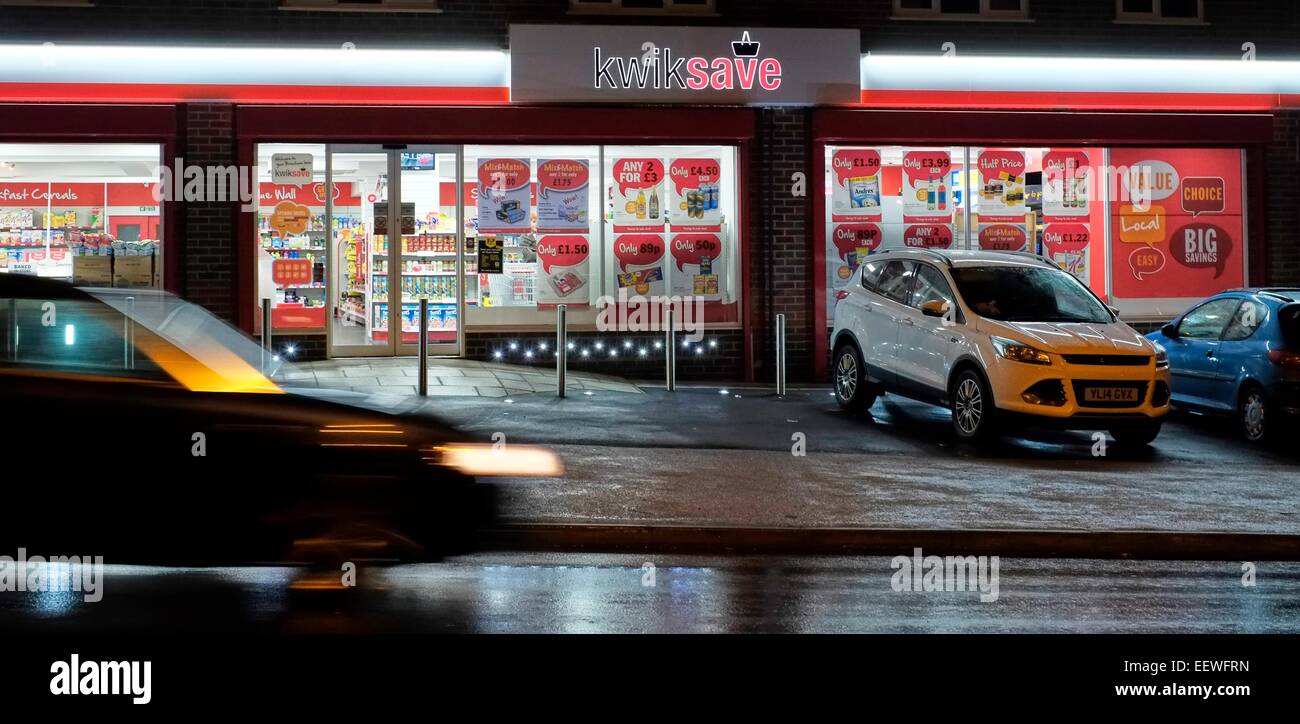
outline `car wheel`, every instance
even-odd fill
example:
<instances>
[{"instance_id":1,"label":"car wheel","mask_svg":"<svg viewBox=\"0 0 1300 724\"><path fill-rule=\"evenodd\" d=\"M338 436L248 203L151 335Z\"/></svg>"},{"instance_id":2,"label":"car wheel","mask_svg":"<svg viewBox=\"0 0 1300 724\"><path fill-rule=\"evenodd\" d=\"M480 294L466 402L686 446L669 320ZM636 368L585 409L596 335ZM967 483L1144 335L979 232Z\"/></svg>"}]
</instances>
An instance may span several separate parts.
<instances>
[{"instance_id":1,"label":"car wheel","mask_svg":"<svg viewBox=\"0 0 1300 724\"><path fill-rule=\"evenodd\" d=\"M1111 436L1120 447L1142 447L1150 444L1158 435L1162 426L1162 421L1133 424L1108 430Z\"/></svg>"},{"instance_id":2,"label":"car wheel","mask_svg":"<svg viewBox=\"0 0 1300 724\"><path fill-rule=\"evenodd\" d=\"M951 396L951 407L953 428L960 439L972 441L986 439L994 435L996 427L995 422L996 412L991 394L982 377L975 370L967 369L959 374L954 383Z\"/></svg>"},{"instance_id":3,"label":"car wheel","mask_svg":"<svg viewBox=\"0 0 1300 724\"><path fill-rule=\"evenodd\" d=\"M865 368L859 351L853 343L846 343L837 347L834 357L833 380L834 391L837 401L842 408L854 412L860 412L869 408L875 401L878 395L878 389L866 379Z\"/></svg>"},{"instance_id":4,"label":"car wheel","mask_svg":"<svg viewBox=\"0 0 1300 724\"><path fill-rule=\"evenodd\" d=\"M1269 438L1271 431L1269 416L1267 396L1263 388L1256 384L1249 384L1244 388L1240 397L1238 408L1238 424L1243 435L1248 441L1256 443L1265 441Z\"/></svg>"}]
</instances>

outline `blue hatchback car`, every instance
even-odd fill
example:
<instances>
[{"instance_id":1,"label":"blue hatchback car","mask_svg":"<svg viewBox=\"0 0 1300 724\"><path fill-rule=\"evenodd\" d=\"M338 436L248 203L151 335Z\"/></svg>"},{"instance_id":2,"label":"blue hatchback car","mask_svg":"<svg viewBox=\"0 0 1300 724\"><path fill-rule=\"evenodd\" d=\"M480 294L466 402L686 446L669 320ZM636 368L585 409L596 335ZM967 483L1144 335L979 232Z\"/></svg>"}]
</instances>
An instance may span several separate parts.
<instances>
[{"instance_id":1,"label":"blue hatchback car","mask_svg":"<svg viewBox=\"0 0 1300 724\"><path fill-rule=\"evenodd\" d=\"M1284 414L1300 413L1300 288L1253 288L1227 291L1200 302L1148 337L1167 349L1172 381L1172 401L1176 407L1200 412L1235 416L1244 438L1256 443L1274 435Z\"/></svg>"}]
</instances>

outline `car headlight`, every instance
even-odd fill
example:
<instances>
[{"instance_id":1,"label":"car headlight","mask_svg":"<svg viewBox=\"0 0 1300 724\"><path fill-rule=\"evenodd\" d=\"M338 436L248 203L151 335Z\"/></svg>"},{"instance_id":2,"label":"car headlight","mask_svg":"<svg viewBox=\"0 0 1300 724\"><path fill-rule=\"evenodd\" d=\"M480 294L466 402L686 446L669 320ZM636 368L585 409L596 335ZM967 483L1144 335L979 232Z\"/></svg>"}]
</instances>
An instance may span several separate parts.
<instances>
[{"instance_id":1,"label":"car headlight","mask_svg":"<svg viewBox=\"0 0 1300 724\"><path fill-rule=\"evenodd\" d=\"M1157 369L1168 368L1168 356L1166 348L1158 342L1153 342L1155 349L1155 366Z\"/></svg>"},{"instance_id":2,"label":"car headlight","mask_svg":"<svg viewBox=\"0 0 1300 724\"><path fill-rule=\"evenodd\" d=\"M1052 361L1048 353L1010 339L992 336L991 341L998 355L1009 360L1032 364L1051 365Z\"/></svg>"}]
</instances>

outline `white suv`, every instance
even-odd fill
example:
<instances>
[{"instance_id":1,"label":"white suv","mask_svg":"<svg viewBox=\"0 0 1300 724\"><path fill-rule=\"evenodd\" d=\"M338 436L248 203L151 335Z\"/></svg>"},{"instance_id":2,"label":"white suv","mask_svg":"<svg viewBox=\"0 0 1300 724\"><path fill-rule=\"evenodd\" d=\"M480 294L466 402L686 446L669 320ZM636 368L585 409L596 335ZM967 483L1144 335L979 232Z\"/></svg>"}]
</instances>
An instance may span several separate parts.
<instances>
[{"instance_id":1,"label":"white suv","mask_svg":"<svg viewBox=\"0 0 1300 724\"><path fill-rule=\"evenodd\" d=\"M1072 429L1107 430L1120 445L1146 445L1154 439L1169 408L1170 381L1166 351L1125 324L1090 289L1046 259L1026 253L906 249L881 251L868 257L837 296L832 335L832 372L836 397L846 410L865 410L884 391L950 407L957 437L968 440L989 437L1005 423L1015 421Z\"/></svg>"}]
</instances>

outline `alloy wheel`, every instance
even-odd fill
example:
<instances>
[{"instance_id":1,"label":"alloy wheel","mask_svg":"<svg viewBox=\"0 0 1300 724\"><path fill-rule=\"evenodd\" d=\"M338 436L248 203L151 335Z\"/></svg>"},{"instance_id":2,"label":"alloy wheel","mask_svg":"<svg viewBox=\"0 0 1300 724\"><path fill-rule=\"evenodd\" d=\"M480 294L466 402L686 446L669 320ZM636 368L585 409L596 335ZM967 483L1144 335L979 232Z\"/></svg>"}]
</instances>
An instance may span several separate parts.
<instances>
[{"instance_id":1,"label":"alloy wheel","mask_svg":"<svg viewBox=\"0 0 1300 724\"><path fill-rule=\"evenodd\" d=\"M982 394L980 387L975 379L968 377L960 382L956 391L954 407L955 419L959 428L964 434L971 435L978 429L983 412L982 407Z\"/></svg>"},{"instance_id":2,"label":"alloy wheel","mask_svg":"<svg viewBox=\"0 0 1300 724\"><path fill-rule=\"evenodd\" d=\"M1255 390L1249 393L1243 404L1242 417L1243 428L1248 439L1255 442L1265 435L1265 402L1261 392Z\"/></svg>"},{"instance_id":3,"label":"alloy wheel","mask_svg":"<svg viewBox=\"0 0 1300 724\"><path fill-rule=\"evenodd\" d=\"M857 362L852 350L846 349L840 357L836 367L836 390L842 400L852 400L857 388L858 381L857 377L858 373Z\"/></svg>"}]
</instances>

